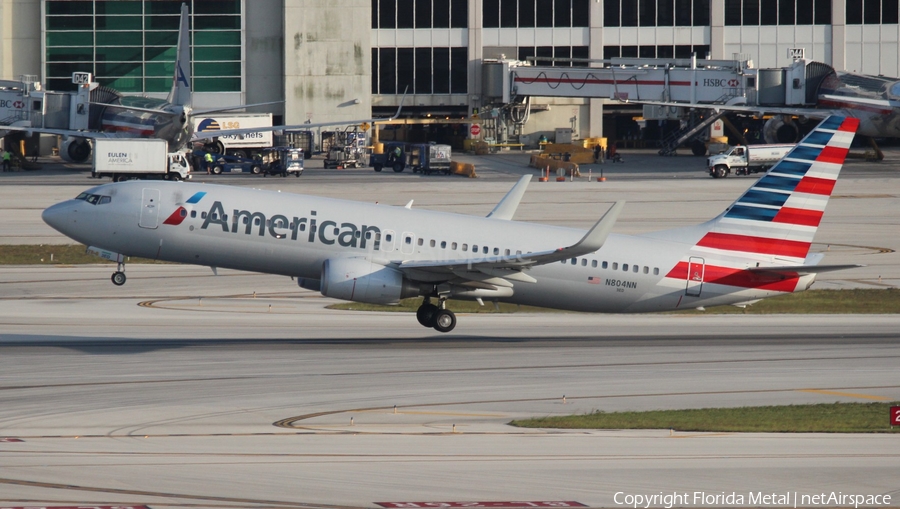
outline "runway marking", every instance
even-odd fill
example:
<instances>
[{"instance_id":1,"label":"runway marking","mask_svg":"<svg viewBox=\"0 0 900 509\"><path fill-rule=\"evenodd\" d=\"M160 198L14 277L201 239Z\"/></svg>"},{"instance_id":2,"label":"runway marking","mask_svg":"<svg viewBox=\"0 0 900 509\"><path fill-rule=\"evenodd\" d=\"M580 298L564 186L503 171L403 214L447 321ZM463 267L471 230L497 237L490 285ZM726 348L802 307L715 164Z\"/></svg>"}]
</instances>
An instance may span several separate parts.
<instances>
[{"instance_id":1,"label":"runway marking","mask_svg":"<svg viewBox=\"0 0 900 509\"><path fill-rule=\"evenodd\" d=\"M235 507L247 507L240 504L256 504L266 506L306 508L317 508L324 507L320 504L271 500L250 499L233 497L202 496L178 493L158 492L139 490L110 488L32 481L8 478L0 478L0 484L84 492L91 492L159 498L177 499L239 504ZM341 509L353 509L349 507L329 504L326 507ZM212 507L220 507L218 504Z\"/></svg>"},{"instance_id":2,"label":"runway marking","mask_svg":"<svg viewBox=\"0 0 900 509\"><path fill-rule=\"evenodd\" d=\"M819 394L838 396L856 398L880 401L889 401L893 399L888 397L846 392L818 389L798 389L798 392L814 393Z\"/></svg>"}]
</instances>

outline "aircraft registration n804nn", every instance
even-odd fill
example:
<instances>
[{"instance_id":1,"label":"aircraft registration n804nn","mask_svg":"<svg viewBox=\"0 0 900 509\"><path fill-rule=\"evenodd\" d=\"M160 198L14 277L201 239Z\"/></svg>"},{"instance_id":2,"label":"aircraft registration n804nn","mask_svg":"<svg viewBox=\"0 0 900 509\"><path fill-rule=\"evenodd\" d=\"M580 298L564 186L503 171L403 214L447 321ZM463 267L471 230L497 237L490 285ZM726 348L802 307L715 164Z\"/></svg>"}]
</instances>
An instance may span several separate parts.
<instances>
[{"instance_id":1,"label":"aircraft registration n804nn","mask_svg":"<svg viewBox=\"0 0 900 509\"><path fill-rule=\"evenodd\" d=\"M43 211L43 219L56 230L120 262L111 280L119 286L125 282L123 255L297 277L300 286L338 299L381 304L396 304L401 298L425 296L416 316L421 324L446 333L456 326L456 318L444 302L449 298L499 301L589 312L648 312L729 304L746 305L763 298L808 289L819 272L852 268L858 265L818 265L824 255L808 252L860 120L833 116L825 120L722 214L698 225L633 236L610 233L624 203L615 203L589 231L511 221L531 177L523 176L487 217L482 217L243 188L175 182L123 182L98 186Z\"/></svg>"}]
</instances>

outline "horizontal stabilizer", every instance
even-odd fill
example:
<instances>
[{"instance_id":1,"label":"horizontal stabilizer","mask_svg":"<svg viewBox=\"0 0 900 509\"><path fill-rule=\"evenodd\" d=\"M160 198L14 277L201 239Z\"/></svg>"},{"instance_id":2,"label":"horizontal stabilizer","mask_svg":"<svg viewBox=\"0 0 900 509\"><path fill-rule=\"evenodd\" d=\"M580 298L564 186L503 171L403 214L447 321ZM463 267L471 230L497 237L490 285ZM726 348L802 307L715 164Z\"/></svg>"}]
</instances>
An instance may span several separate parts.
<instances>
[{"instance_id":1,"label":"horizontal stabilizer","mask_svg":"<svg viewBox=\"0 0 900 509\"><path fill-rule=\"evenodd\" d=\"M766 274L793 275L806 275L865 267L865 265L853 264L844 264L842 265L806 265L792 266L770 267L754 267L747 269L751 272Z\"/></svg>"}]
</instances>

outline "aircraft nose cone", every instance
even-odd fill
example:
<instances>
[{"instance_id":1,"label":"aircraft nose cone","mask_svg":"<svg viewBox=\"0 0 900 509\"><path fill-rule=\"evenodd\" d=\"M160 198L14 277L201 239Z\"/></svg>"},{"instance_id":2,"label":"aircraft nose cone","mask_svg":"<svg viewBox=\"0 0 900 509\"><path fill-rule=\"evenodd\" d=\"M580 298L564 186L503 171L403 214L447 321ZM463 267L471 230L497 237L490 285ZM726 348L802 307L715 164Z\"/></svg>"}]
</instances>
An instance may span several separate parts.
<instances>
[{"instance_id":1,"label":"aircraft nose cone","mask_svg":"<svg viewBox=\"0 0 900 509\"><path fill-rule=\"evenodd\" d=\"M66 234L66 226L74 223L76 212L69 201L53 205L42 212L42 216L43 221L56 230L62 233Z\"/></svg>"}]
</instances>

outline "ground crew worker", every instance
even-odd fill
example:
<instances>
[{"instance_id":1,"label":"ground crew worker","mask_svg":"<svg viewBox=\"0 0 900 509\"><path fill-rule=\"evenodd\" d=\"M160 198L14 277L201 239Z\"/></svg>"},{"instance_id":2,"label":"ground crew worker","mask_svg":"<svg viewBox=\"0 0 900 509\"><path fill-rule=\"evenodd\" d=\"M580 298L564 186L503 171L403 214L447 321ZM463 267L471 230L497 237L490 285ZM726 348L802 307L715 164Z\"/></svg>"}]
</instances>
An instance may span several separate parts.
<instances>
[{"instance_id":1,"label":"ground crew worker","mask_svg":"<svg viewBox=\"0 0 900 509\"><path fill-rule=\"evenodd\" d=\"M214 159L211 154L212 153L206 152L204 158L207 174L211 174L211 169L214 162Z\"/></svg>"},{"instance_id":2,"label":"ground crew worker","mask_svg":"<svg viewBox=\"0 0 900 509\"><path fill-rule=\"evenodd\" d=\"M11 171L10 164L11 166L11 153L4 149L0 155L0 159L2 159L3 172L7 172Z\"/></svg>"}]
</instances>

